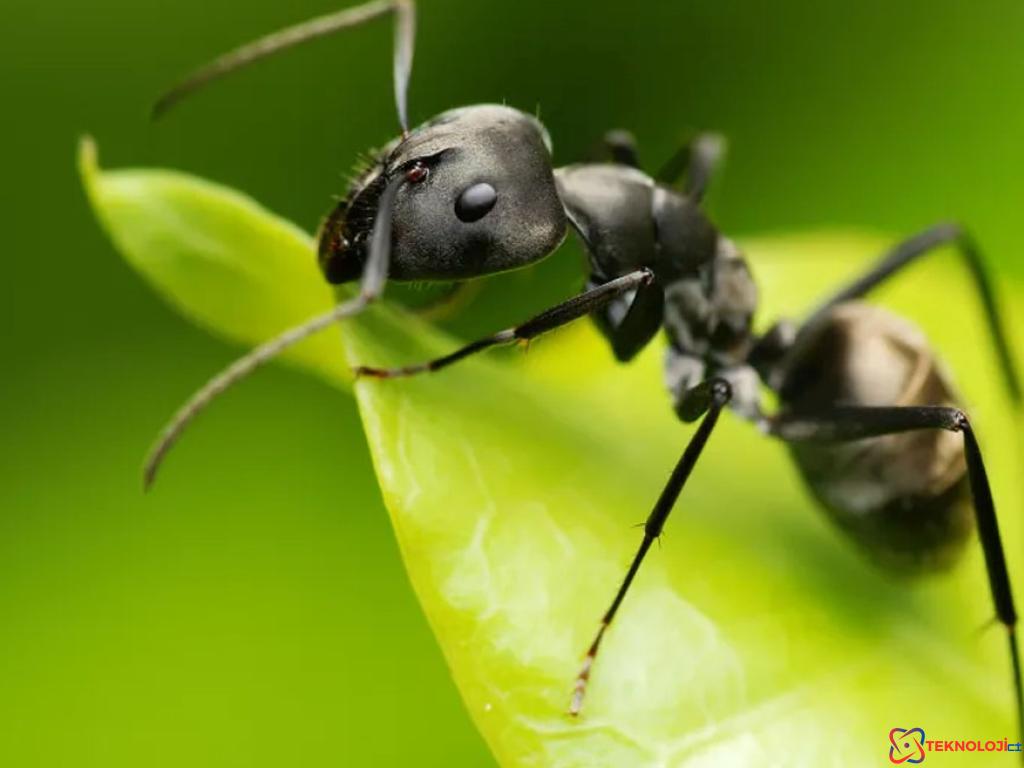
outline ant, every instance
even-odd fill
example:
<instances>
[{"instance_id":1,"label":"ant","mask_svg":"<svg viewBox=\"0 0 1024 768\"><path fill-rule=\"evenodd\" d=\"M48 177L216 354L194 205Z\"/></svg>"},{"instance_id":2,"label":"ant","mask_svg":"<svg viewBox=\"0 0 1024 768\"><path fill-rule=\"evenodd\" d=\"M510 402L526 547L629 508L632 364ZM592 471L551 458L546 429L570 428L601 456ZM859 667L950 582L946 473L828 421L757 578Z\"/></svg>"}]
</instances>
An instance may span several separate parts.
<instances>
[{"instance_id":1,"label":"ant","mask_svg":"<svg viewBox=\"0 0 1024 768\"><path fill-rule=\"evenodd\" d=\"M356 376L389 379L435 372L487 348L531 339L589 314L621 363L633 359L663 328L668 340L664 371L677 416L686 423L700 421L646 521L640 545L586 652L568 710L578 715L602 641L652 544L656 540L725 408L785 443L811 492L839 527L884 568L914 573L950 567L977 526L997 618L1008 634L1018 722L1024 728L1020 655L1016 637L1016 613L992 496L976 434L934 352L911 322L859 301L876 287L942 245L955 244L972 277L1010 396L1019 406L1022 392L989 278L973 238L957 224L938 224L894 246L868 272L828 297L800 323L781 320L760 336L751 329L758 294L745 260L733 242L719 232L700 206L724 147L717 135L700 135L673 157L656 179L639 170L633 138L621 130L605 136L612 162L552 167L549 133L535 117L506 106L480 105L451 109L410 130L406 96L413 58L415 15L413 0L376 0L279 31L228 53L180 82L155 104L155 116L216 78L290 47L387 15L395 17L394 88L401 135L383 148L325 220L319 232L318 259L325 278L334 285L359 280L358 293L327 312L259 346L212 379L180 409L162 433L145 465L145 484L149 488L165 455L189 423L217 396L290 345L361 311L381 296L387 280L457 282L524 267L551 255L572 228L588 253L590 272L585 291L514 327L477 340L439 358L395 369L358 367ZM778 396L775 414L761 410L762 387Z\"/></svg>"}]
</instances>

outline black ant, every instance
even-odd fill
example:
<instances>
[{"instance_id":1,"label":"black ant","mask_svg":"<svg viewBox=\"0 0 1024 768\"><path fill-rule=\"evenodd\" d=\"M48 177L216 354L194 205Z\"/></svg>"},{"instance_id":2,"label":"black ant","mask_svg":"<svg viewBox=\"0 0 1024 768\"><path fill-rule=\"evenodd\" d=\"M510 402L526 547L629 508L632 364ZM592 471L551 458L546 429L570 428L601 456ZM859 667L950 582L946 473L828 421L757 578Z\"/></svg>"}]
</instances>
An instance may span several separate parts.
<instances>
[{"instance_id":1,"label":"black ant","mask_svg":"<svg viewBox=\"0 0 1024 768\"><path fill-rule=\"evenodd\" d=\"M357 376L389 379L440 370L486 348L532 338L589 314L620 361L629 361L663 328L667 336L666 377L678 418L698 425L647 520L640 546L586 654L568 710L578 715L600 644L650 547L657 538L725 407L786 443L809 488L840 527L884 567L914 572L946 568L963 549L973 525L977 526L998 621L1007 629L1019 724L1024 710L1015 608L993 501L976 435L933 351L911 323L859 300L915 260L948 243L957 246L985 308L989 332L1014 403L1021 403L1021 390L989 279L973 239L956 224L939 224L898 244L864 275L829 297L801 323L778 322L760 337L751 330L758 294L742 254L710 221L699 205L721 154L722 142L714 135L700 135L653 178L637 168L635 147L629 134L614 131L605 138L614 162L552 167L548 133L536 118L507 106L481 105L449 110L410 131L405 103L415 41L413 0L377 0L280 31L235 50L188 77L156 103L156 115L209 81L284 49L389 14L395 14L394 84L401 135L384 147L323 224L319 236L318 261L330 284L360 280L356 296L251 351L201 388L167 426L147 461L144 480L149 487L164 456L189 422L219 394L295 342L363 310L380 296L387 280L460 281L527 266L553 253L571 226L588 252L590 269L586 291L518 325L473 342L445 356L397 369L357 368ZM776 392L779 405L774 415L761 410L761 386ZM686 173L681 192L674 185Z\"/></svg>"}]
</instances>

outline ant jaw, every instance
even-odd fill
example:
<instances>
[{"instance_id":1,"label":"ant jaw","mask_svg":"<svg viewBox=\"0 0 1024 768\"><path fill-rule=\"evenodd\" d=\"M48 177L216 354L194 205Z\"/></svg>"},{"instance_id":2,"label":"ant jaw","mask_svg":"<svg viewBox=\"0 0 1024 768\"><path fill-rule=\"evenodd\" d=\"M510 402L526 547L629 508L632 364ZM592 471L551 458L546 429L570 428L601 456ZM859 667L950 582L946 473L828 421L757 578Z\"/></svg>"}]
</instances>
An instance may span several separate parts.
<instances>
[{"instance_id":1,"label":"ant jaw","mask_svg":"<svg viewBox=\"0 0 1024 768\"><path fill-rule=\"evenodd\" d=\"M317 251L317 257L320 268L327 282L333 285L337 285L358 280L362 272L366 257L365 237L350 237L347 218L349 206L344 202L336 207L321 227Z\"/></svg>"}]
</instances>

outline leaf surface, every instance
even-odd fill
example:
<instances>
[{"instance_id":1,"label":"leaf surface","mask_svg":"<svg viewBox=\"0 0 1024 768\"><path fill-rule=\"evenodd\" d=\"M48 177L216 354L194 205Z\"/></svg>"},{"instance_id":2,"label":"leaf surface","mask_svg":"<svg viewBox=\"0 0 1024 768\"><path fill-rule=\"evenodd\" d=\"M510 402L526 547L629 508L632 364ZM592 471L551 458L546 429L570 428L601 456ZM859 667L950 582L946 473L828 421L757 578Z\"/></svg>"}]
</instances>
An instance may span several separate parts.
<instances>
[{"instance_id":1,"label":"leaf surface","mask_svg":"<svg viewBox=\"0 0 1024 768\"><path fill-rule=\"evenodd\" d=\"M313 240L298 227L266 210L248 196L226 187L183 173L162 169L100 170L95 145L91 139L83 139L79 148L79 170L93 210L123 257L166 301L191 320L216 335L245 346L254 345L331 307L333 294L318 271ZM350 385L351 375L337 355L337 335L326 333L293 347L282 358L344 386Z\"/></svg>"},{"instance_id":2,"label":"leaf surface","mask_svg":"<svg viewBox=\"0 0 1024 768\"><path fill-rule=\"evenodd\" d=\"M410 577L474 721L503 766L610 766L884 764L891 727L923 727L929 739L1012 737L1012 708L1004 637L998 629L976 633L992 614L980 555L974 542L953 572L916 581L898 580L876 569L813 507L784 449L727 414L675 510L660 548L653 549L601 651L581 718L565 715L580 659L640 540L638 529L693 429L675 420L661 384L659 343L629 367L617 366L590 325L580 323L535 342L527 356L507 349L476 357L435 375L408 380L357 382L355 389L382 491ZM182 312L224 338L251 343L326 306L332 300L316 272L309 238L242 195L168 171L98 172L86 146L82 169L98 214L126 258ZM1018 445L980 319L977 302L964 294L965 273L948 254L915 268L878 298L920 321L956 372L981 433L1014 574L1022 568ZM830 233L757 239L745 244L764 296L762 321L784 314L799 317L823 292L864 267L887 241L862 234ZM457 342L404 310L384 304L344 327L344 354L330 333L296 351L292 360L344 386L349 365L409 363L452 349ZM1018 295L1010 306L1020 320Z\"/></svg>"}]
</instances>

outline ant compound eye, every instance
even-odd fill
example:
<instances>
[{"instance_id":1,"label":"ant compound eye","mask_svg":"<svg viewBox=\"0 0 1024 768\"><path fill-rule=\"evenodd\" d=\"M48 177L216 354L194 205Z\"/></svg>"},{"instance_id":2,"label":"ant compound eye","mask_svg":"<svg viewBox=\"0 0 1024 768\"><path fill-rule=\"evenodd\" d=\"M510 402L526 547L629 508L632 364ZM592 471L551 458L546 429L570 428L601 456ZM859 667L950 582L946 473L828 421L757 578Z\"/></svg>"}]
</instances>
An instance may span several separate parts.
<instances>
[{"instance_id":1,"label":"ant compound eye","mask_svg":"<svg viewBox=\"0 0 1024 768\"><path fill-rule=\"evenodd\" d=\"M429 170L427 166L422 163L417 162L406 171L406 180L412 184L419 184L426 180L429 175Z\"/></svg>"},{"instance_id":2,"label":"ant compound eye","mask_svg":"<svg viewBox=\"0 0 1024 768\"><path fill-rule=\"evenodd\" d=\"M485 182L481 182L470 186L462 192L455 204L455 211L458 218L462 221L468 223L474 222L484 217L495 205L497 194L493 186Z\"/></svg>"}]
</instances>

